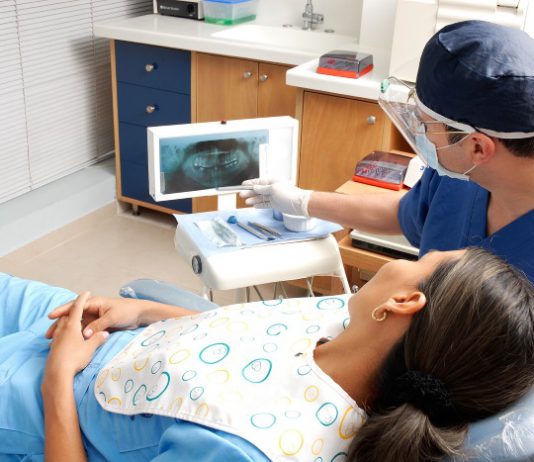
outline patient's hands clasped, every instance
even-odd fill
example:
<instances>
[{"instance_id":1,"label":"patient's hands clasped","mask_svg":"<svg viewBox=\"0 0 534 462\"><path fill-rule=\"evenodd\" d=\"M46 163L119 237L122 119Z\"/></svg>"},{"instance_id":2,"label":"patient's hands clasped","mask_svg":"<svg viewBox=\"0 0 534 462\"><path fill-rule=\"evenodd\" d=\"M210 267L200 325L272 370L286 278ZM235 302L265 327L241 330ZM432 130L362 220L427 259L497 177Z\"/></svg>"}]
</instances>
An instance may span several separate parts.
<instances>
[{"instance_id":1,"label":"patient's hands clasped","mask_svg":"<svg viewBox=\"0 0 534 462\"><path fill-rule=\"evenodd\" d=\"M145 300L120 298L94 297L84 297L82 312L80 317L81 329L85 338L89 338L95 333L103 331L113 332L119 330L132 330L164 319L195 314L196 312L179 307ZM49 318L57 321L45 333L46 338L53 338L62 318L68 316L80 300L81 296L76 299L55 309L48 314Z\"/></svg>"},{"instance_id":2,"label":"patient's hands clasped","mask_svg":"<svg viewBox=\"0 0 534 462\"><path fill-rule=\"evenodd\" d=\"M85 300L81 322L84 338L90 338L95 332L134 329L143 324L142 316L144 305L139 300L121 299L116 299L101 297L93 297ZM80 298L54 309L49 315L49 318L58 320L47 330L46 338L53 338L56 330L62 317L67 316Z\"/></svg>"},{"instance_id":3,"label":"patient's hands clasped","mask_svg":"<svg viewBox=\"0 0 534 462\"><path fill-rule=\"evenodd\" d=\"M103 344L109 335L108 332L100 332L89 339L85 339L82 334L80 324L82 319L84 308L89 297L89 292L84 292L71 303L68 313L65 313L54 325L50 337L52 340L46 368L46 376L59 376L72 377L77 373L86 367L98 347Z\"/></svg>"}]
</instances>

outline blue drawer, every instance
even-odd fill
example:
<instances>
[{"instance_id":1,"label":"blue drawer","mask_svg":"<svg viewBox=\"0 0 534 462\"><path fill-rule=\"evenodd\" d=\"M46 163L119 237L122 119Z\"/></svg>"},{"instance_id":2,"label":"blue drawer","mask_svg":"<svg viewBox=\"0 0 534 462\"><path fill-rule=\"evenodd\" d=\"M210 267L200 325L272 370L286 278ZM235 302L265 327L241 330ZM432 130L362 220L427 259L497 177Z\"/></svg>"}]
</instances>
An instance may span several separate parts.
<instances>
[{"instance_id":1,"label":"blue drawer","mask_svg":"<svg viewBox=\"0 0 534 462\"><path fill-rule=\"evenodd\" d=\"M153 126L185 123L189 123L191 119L191 105L190 96L123 83L118 83L117 87L118 95L119 121L145 126Z\"/></svg>"},{"instance_id":2,"label":"blue drawer","mask_svg":"<svg viewBox=\"0 0 534 462\"><path fill-rule=\"evenodd\" d=\"M191 213L192 209L192 199L177 200L173 201L155 202L149 194L148 175L147 167L142 165L125 161L121 156L121 192L123 196L174 210Z\"/></svg>"},{"instance_id":3,"label":"blue drawer","mask_svg":"<svg viewBox=\"0 0 534 462\"><path fill-rule=\"evenodd\" d=\"M147 167L148 163L147 148L147 131L146 127L128 124L120 122L119 127L120 151L120 158L126 162L133 163Z\"/></svg>"},{"instance_id":4,"label":"blue drawer","mask_svg":"<svg viewBox=\"0 0 534 462\"><path fill-rule=\"evenodd\" d=\"M190 94L190 77L191 71L190 52L160 47L117 41L115 45L116 53L117 81L124 82L186 94ZM147 71L147 66L153 66L152 70Z\"/></svg>"}]
</instances>

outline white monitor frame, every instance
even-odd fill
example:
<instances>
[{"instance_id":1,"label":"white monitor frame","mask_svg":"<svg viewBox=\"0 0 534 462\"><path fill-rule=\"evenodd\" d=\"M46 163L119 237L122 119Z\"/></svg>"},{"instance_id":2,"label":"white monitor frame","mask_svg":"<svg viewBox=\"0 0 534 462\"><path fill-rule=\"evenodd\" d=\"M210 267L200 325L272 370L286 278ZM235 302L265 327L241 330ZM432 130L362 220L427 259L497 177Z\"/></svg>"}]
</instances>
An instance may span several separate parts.
<instances>
[{"instance_id":1,"label":"white monitor frame","mask_svg":"<svg viewBox=\"0 0 534 462\"><path fill-rule=\"evenodd\" d=\"M296 185L297 173L298 131L298 120L287 116L282 117L260 118L216 122L147 127L149 185L150 193L155 202L225 194L232 194L232 191L220 191L214 187L189 191L169 193L162 192L162 179L160 149L162 140L177 140L190 138L201 139L203 134L212 139L216 135L220 134L223 138L233 133L244 134L263 130L267 130L269 140L266 145L262 145L259 154L259 176L264 177L289 181Z\"/></svg>"}]
</instances>

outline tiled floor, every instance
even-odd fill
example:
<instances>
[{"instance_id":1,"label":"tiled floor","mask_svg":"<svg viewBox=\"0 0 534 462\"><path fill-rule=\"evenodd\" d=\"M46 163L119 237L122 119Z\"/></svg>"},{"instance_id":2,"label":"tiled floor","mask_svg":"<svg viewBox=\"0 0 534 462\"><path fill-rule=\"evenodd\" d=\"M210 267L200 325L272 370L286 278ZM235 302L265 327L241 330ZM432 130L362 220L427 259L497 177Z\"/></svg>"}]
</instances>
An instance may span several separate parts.
<instances>
[{"instance_id":1,"label":"tiled floor","mask_svg":"<svg viewBox=\"0 0 534 462\"><path fill-rule=\"evenodd\" d=\"M180 287L199 293L201 289L200 281L193 273L189 266L174 249L173 239L176 220L172 217L143 209L141 215L136 217L129 212L118 212L113 203L0 259L0 272L6 272L23 278L39 280L49 284L64 287L76 292L88 290L96 295L117 296L118 290L125 282L139 278L152 278L173 283ZM222 305L235 301L235 294L231 291L222 291L214 293L214 301ZM272 297L272 287L261 287L262 292L266 298ZM290 296L303 295L300 289L290 289Z\"/></svg>"}]
</instances>

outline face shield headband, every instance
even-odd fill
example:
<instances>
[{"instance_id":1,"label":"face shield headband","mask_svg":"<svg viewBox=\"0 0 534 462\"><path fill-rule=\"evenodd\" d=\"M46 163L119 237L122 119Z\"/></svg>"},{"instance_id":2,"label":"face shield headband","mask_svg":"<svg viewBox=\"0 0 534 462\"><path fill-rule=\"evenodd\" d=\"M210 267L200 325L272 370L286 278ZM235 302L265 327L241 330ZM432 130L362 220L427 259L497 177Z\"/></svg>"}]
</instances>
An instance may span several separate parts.
<instances>
[{"instance_id":1,"label":"face shield headband","mask_svg":"<svg viewBox=\"0 0 534 462\"><path fill-rule=\"evenodd\" d=\"M382 82L380 94L378 101L380 106L415 152L419 154L419 149L416 139L422 135L426 134L428 126L442 124L452 127L457 130L438 131L432 130L434 134L443 133L449 134L456 133L470 134L476 131L473 127L453 121L447 119L425 107L419 100L415 91L415 86L406 83L394 77L390 77ZM429 116L435 120L429 121L423 121L420 115L422 112Z\"/></svg>"}]
</instances>

